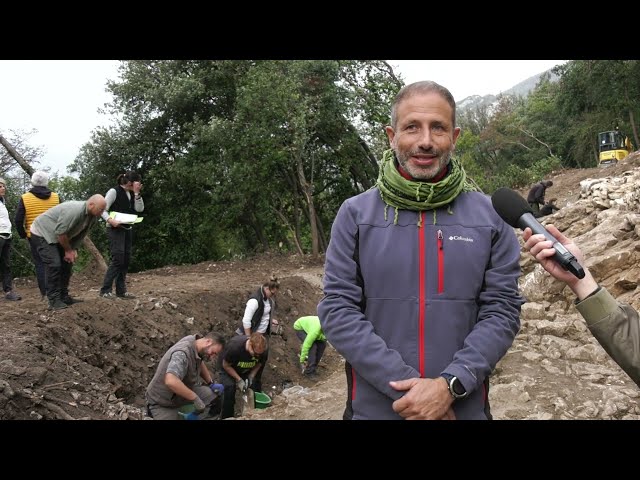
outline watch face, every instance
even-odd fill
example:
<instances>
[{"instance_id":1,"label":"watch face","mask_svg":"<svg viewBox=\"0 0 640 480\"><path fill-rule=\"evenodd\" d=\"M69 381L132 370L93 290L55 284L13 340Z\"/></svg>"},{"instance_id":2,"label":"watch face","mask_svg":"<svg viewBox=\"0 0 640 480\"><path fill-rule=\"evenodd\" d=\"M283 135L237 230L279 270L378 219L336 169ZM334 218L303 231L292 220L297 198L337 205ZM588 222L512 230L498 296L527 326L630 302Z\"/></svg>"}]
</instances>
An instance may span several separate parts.
<instances>
[{"instance_id":1,"label":"watch face","mask_svg":"<svg viewBox=\"0 0 640 480\"><path fill-rule=\"evenodd\" d=\"M450 388L451 392L455 397L460 398L465 397L467 393L466 391L456 376L451 380L450 384Z\"/></svg>"},{"instance_id":2,"label":"watch face","mask_svg":"<svg viewBox=\"0 0 640 480\"><path fill-rule=\"evenodd\" d=\"M457 381L457 378L455 382L452 382L452 388L454 392L458 395L463 395L465 392L464 388L462 386L458 380Z\"/></svg>"}]
</instances>

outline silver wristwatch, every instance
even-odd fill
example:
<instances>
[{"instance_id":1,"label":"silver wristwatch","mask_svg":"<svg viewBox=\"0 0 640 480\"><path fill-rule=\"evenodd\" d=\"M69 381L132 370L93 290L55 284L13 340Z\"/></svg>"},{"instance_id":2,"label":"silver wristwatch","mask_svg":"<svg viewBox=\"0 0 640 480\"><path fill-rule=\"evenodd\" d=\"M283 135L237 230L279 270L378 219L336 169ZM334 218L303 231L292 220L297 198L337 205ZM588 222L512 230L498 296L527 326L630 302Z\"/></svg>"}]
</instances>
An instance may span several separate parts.
<instances>
[{"instance_id":1,"label":"silver wristwatch","mask_svg":"<svg viewBox=\"0 0 640 480\"><path fill-rule=\"evenodd\" d=\"M447 381L448 387L450 393L454 399L461 399L467 397L468 393L463 386L459 380L456 376L446 375L442 374L443 378Z\"/></svg>"}]
</instances>

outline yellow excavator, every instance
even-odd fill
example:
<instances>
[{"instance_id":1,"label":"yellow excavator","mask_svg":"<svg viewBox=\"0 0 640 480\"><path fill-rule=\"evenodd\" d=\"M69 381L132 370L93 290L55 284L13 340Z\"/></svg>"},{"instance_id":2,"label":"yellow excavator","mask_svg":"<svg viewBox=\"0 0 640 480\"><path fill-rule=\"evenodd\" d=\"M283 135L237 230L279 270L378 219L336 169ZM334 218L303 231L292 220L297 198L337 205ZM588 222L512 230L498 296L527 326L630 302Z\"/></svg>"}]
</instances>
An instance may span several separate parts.
<instances>
[{"instance_id":1,"label":"yellow excavator","mask_svg":"<svg viewBox=\"0 0 640 480\"><path fill-rule=\"evenodd\" d=\"M618 161L624 159L633 149L630 139L616 128L616 130L598 133L599 166L603 167L617 164Z\"/></svg>"}]
</instances>

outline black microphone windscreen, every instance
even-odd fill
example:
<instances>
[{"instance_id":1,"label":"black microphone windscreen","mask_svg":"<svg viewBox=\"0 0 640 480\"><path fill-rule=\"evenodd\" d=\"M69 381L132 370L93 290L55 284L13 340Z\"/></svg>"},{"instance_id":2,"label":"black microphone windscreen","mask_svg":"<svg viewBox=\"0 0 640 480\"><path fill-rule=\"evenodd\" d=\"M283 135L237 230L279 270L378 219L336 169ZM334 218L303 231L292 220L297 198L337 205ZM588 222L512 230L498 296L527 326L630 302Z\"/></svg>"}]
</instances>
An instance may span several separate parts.
<instances>
[{"instance_id":1,"label":"black microphone windscreen","mask_svg":"<svg viewBox=\"0 0 640 480\"><path fill-rule=\"evenodd\" d=\"M516 192L508 188L502 187L495 191L491 198L493 207L501 218L507 223L513 227L518 229L518 221L523 214L533 212L525 199Z\"/></svg>"}]
</instances>

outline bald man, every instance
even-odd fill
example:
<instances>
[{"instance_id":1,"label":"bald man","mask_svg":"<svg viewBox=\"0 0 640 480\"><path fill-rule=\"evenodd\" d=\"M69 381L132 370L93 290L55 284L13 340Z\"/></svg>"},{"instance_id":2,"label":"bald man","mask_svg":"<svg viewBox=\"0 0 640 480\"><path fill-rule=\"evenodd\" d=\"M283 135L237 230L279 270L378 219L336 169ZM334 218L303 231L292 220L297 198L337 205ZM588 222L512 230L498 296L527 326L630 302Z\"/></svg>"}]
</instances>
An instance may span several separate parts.
<instances>
[{"instance_id":1,"label":"bald man","mask_svg":"<svg viewBox=\"0 0 640 480\"><path fill-rule=\"evenodd\" d=\"M61 310L74 303L74 299L69 296L68 288L72 272L72 266L77 257L77 250L90 229L96 222L106 207L106 200L101 194L95 194L86 201L70 201L62 203L44 212L35 219L31 226L31 237L35 244L46 270L47 281L49 310Z\"/></svg>"}]
</instances>

